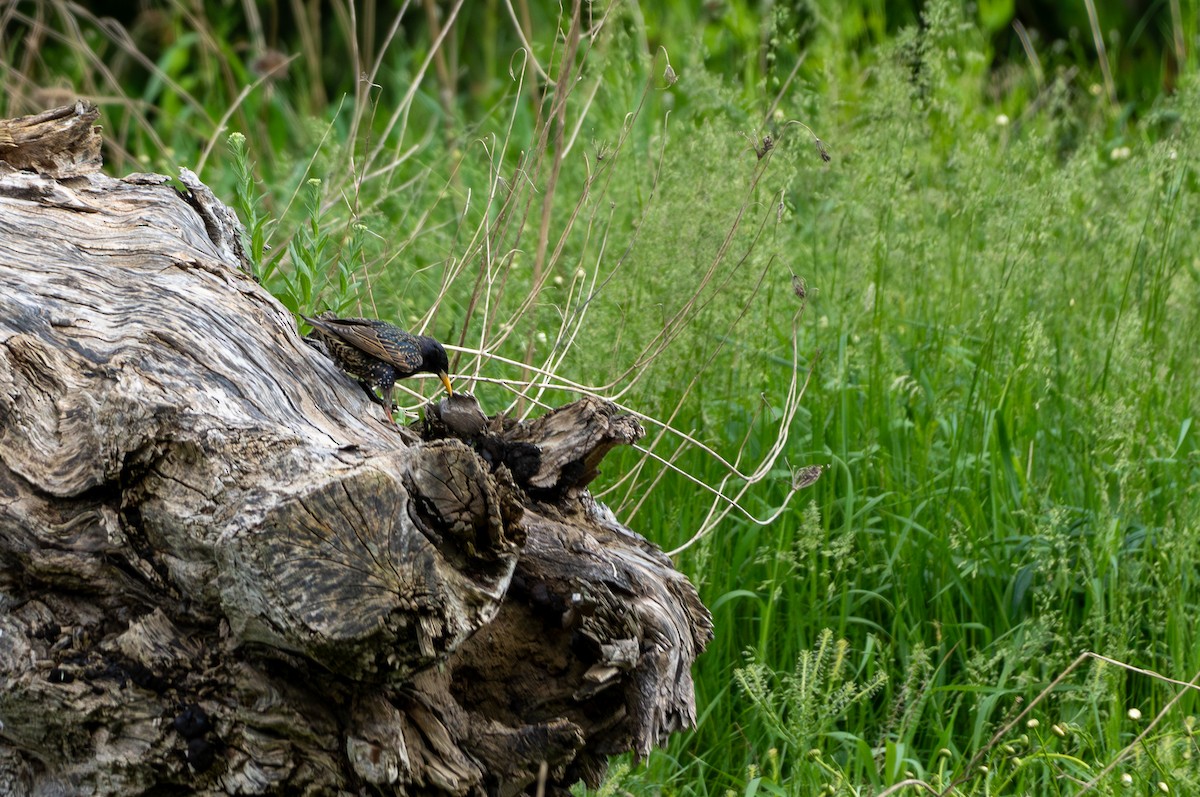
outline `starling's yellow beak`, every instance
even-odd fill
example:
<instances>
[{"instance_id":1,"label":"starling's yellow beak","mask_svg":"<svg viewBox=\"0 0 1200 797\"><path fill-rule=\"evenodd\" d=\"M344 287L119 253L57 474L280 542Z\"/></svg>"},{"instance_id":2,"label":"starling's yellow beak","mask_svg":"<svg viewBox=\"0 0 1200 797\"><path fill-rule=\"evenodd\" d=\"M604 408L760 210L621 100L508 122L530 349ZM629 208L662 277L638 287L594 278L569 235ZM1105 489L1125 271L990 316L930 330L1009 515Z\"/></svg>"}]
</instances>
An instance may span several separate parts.
<instances>
[{"instance_id":1,"label":"starling's yellow beak","mask_svg":"<svg viewBox=\"0 0 1200 797\"><path fill-rule=\"evenodd\" d=\"M453 392L450 379L447 373L443 371L438 373L438 376L444 385L448 394L452 396Z\"/></svg>"}]
</instances>

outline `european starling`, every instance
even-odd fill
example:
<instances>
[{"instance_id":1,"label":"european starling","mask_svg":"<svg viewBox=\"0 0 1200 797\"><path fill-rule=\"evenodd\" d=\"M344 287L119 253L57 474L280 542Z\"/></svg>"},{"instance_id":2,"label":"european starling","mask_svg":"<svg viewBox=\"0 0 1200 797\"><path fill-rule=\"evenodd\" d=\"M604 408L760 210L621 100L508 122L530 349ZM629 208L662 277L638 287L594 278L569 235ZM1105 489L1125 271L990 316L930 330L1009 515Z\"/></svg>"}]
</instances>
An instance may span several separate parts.
<instances>
[{"instance_id":1,"label":"european starling","mask_svg":"<svg viewBox=\"0 0 1200 797\"><path fill-rule=\"evenodd\" d=\"M363 318L338 318L327 312L315 318L302 316L313 328L311 336L324 345L331 357L343 371L355 378L374 401L379 402L374 393L376 386L382 390L383 405L393 422L391 397L394 382L420 372L437 374L449 394L454 395L447 372L449 367L447 355L442 345L431 337L412 334L386 322Z\"/></svg>"}]
</instances>

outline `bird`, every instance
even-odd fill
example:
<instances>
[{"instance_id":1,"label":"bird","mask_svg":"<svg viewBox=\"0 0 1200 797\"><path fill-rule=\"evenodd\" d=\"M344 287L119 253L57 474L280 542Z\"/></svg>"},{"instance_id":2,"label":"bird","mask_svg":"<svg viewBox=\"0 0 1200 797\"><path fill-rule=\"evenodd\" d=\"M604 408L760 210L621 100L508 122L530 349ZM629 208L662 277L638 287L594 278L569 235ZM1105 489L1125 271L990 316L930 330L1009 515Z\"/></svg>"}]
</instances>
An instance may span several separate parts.
<instances>
[{"instance_id":1,"label":"bird","mask_svg":"<svg viewBox=\"0 0 1200 797\"><path fill-rule=\"evenodd\" d=\"M394 382L421 372L436 374L444 385L448 394L453 396L447 353L440 342L429 336L413 334L385 321L366 318L340 318L331 312L325 312L315 317L301 316L313 329L310 337L323 344L328 354L343 371L358 381L373 401L383 404L390 420L395 423L391 399ZM382 402L374 394L376 387L384 394Z\"/></svg>"}]
</instances>

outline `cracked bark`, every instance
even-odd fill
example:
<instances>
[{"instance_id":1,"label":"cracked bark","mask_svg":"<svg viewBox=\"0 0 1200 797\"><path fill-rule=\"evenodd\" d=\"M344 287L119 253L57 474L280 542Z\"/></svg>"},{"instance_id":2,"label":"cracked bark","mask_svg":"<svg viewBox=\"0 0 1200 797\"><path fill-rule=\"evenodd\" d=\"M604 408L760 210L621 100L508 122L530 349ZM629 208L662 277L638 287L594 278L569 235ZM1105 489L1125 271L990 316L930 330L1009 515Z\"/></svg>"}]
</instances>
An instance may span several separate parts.
<instances>
[{"instance_id":1,"label":"cracked bark","mask_svg":"<svg viewBox=\"0 0 1200 797\"><path fill-rule=\"evenodd\" d=\"M690 665L711 636L711 622L694 589L657 548L619 523L586 489L603 454L642 435L638 423L604 402L587 398L524 424L486 417L468 395L430 405L422 429L392 427L351 381L299 338L293 318L247 275L233 215L188 171L180 193L155 174L113 179L100 174L95 109L82 104L0 124L0 793L124 795L155 792L206 794L515 794L532 789L545 761L550 794L602 776L607 755L633 749L640 756L695 719Z\"/></svg>"}]
</instances>

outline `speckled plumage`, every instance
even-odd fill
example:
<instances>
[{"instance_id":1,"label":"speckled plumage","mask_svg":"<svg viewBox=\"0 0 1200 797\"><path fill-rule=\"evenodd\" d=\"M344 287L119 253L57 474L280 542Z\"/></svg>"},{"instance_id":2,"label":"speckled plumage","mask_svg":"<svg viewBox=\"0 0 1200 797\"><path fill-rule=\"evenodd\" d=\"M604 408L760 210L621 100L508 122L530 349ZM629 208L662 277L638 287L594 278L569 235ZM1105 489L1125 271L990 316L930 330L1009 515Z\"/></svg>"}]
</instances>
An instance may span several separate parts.
<instances>
[{"instance_id":1,"label":"speckled plumage","mask_svg":"<svg viewBox=\"0 0 1200 797\"><path fill-rule=\"evenodd\" d=\"M394 382L421 372L433 373L439 376L448 393L453 394L448 374L448 357L442 345L431 337L413 334L381 320L362 318L338 318L329 312L313 318L302 317L314 328L310 336L321 343L340 368L359 382L375 401L374 390L379 388L383 395L383 403L390 417L392 412L391 396Z\"/></svg>"}]
</instances>

